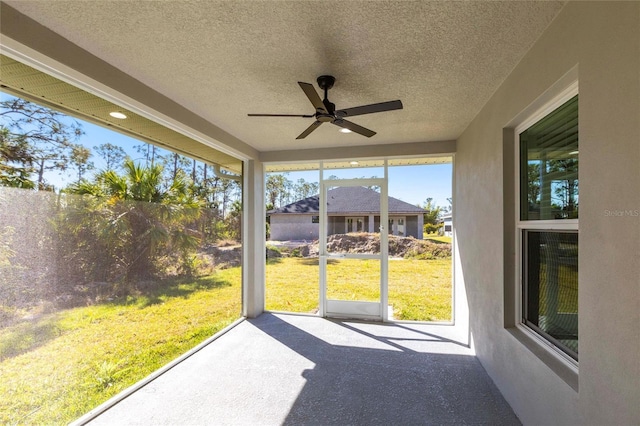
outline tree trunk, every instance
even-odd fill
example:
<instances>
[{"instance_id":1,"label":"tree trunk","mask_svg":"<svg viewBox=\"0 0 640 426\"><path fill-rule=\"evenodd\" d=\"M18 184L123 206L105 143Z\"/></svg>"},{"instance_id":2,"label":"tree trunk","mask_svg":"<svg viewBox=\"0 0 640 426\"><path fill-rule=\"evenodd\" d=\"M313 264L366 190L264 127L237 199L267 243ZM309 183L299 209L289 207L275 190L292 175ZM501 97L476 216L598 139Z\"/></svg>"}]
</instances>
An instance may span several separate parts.
<instances>
[{"instance_id":1,"label":"tree trunk","mask_svg":"<svg viewBox=\"0 0 640 426\"><path fill-rule=\"evenodd\" d=\"M38 165L38 185L37 185L39 190L43 190L44 188L44 182L43 184L44 178L43 179L45 161L46 160L42 159L37 163Z\"/></svg>"}]
</instances>

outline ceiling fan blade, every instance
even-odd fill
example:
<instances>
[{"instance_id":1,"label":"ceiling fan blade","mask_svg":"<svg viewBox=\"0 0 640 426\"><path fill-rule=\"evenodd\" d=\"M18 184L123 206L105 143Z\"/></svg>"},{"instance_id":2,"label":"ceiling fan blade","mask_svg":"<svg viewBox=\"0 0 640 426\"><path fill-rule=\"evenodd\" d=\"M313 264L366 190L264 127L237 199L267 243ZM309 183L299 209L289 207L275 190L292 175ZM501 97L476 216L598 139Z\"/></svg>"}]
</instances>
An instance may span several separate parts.
<instances>
[{"instance_id":1,"label":"ceiling fan blade","mask_svg":"<svg viewBox=\"0 0 640 426\"><path fill-rule=\"evenodd\" d=\"M370 137L376 134L376 132L358 125L352 122L342 119L336 119L331 123L337 126L348 129L363 136Z\"/></svg>"},{"instance_id":2,"label":"ceiling fan blade","mask_svg":"<svg viewBox=\"0 0 640 426\"><path fill-rule=\"evenodd\" d=\"M310 118L315 116L313 115L305 115L285 114L248 114L248 116L253 117L297 117Z\"/></svg>"},{"instance_id":3,"label":"ceiling fan blade","mask_svg":"<svg viewBox=\"0 0 640 426\"><path fill-rule=\"evenodd\" d=\"M349 117L366 114L388 111L395 110L404 108L400 100L394 100L396 101L391 101L367 105L350 108L345 109L336 111L336 115L340 117Z\"/></svg>"},{"instance_id":4,"label":"ceiling fan blade","mask_svg":"<svg viewBox=\"0 0 640 426\"><path fill-rule=\"evenodd\" d=\"M327 113L326 107L319 96L312 84L307 83L303 82L298 82L298 83L316 110L325 113Z\"/></svg>"},{"instance_id":5,"label":"ceiling fan blade","mask_svg":"<svg viewBox=\"0 0 640 426\"><path fill-rule=\"evenodd\" d=\"M306 137L316 129L322 122L318 121L316 121L310 125L306 130L299 135L296 139L302 139Z\"/></svg>"}]
</instances>

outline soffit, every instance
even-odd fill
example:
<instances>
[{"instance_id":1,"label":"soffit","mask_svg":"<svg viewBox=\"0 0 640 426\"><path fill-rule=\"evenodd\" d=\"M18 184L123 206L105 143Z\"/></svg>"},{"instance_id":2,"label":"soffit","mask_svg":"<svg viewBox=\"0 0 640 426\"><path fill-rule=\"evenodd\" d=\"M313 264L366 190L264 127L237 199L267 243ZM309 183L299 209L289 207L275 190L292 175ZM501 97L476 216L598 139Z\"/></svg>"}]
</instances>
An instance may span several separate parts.
<instances>
[{"instance_id":1,"label":"soffit","mask_svg":"<svg viewBox=\"0 0 640 426\"><path fill-rule=\"evenodd\" d=\"M262 2L186 1L177 2L103 1L10 1L6 3L260 151L268 151L446 140L457 138L565 4L557 1L455 2L356 1ZM293 118L249 118L247 113L278 113L308 114L314 111L296 81L313 82L321 74L333 74L337 80L328 97L340 108L399 99L403 100L404 110L354 117L352 121L379 132L371 138L337 132L338 127L326 124L302 141L294 139L310 124L312 119Z\"/></svg>"},{"instance_id":2,"label":"soffit","mask_svg":"<svg viewBox=\"0 0 640 426\"><path fill-rule=\"evenodd\" d=\"M369 168L379 168L384 167L385 159L351 159L347 161L330 161L322 162L322 169L327 170ZM428 157L420 157L392 158L387 160L388 167L426 165L449 164L454 160L451 156L430 156ZM320 170L320 162L300 162L272 163L264 165L266 173L277 172L306 171L316 170Z\"/></svg>"},{"instance_id":3,"label":"soffit","mask_svg":"<svg viewBox=\"0 0 640 426\"><path fill-rule=\"evenodd\" d=\"M242 161L196 141L184 135L96 96L6 56L0 54L0 83L4 91L37 103L42 104L79 118L92 122L133 137L200 160L210 164L219 165L237 174L242 174ZM122 120L111 117L109 113L115 111L126 113L127 118Z\"/></svg>"}]
</instances>

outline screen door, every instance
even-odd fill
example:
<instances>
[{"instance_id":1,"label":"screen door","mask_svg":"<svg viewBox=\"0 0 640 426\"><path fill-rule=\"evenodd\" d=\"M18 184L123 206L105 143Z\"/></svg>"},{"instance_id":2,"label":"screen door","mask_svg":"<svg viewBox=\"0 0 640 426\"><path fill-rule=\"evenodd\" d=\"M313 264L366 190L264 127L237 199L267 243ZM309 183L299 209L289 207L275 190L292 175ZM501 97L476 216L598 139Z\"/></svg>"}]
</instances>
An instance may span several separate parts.
<instances>
[{"instance_id":1,"label":"screen door","mask_svg":"<svg viewBox=\"0 0 640 426\"><path fill-rule=\"evenodd\" d=\"M323 180L321 184L320 213L320 243L321 312L323 316L331 317L386 320L388 314L383 307L387 306L387 294L388 214L387 186L385 179L374 178L370 179Z\"/></svg>"}]
</instances>

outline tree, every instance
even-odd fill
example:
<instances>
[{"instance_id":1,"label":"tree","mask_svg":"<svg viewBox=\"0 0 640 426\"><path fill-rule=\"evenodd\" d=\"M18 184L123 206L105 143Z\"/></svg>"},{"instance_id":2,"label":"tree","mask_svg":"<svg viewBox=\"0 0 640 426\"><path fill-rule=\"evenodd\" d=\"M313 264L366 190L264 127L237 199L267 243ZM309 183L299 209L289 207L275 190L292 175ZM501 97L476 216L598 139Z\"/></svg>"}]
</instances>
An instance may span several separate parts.
<instances>
[{"instance_id":1,"label":"tree","mask_svg":"<svg viewBox=\"0 0 640 426\"><path fill-rule=\"evenodd\" d=\"M146 143L140 143L142 144L132 146L136 151L144 157L141 158L145 160L145 166L154 166L157 160L162 160L163 158L157 154L158 148L154 145Z\"/></svg>"},{"instance_id":2,"label":"tree","mask_svg":"<svg viewBox=\"0 0 640 426\"><path fill-rule=\"evenodd\" d=\"M318 194L319 187L318 183L312 182L307 182L301 177L294 186L294 194L295 200L299 200L307 198Z\"/></svg>"},{"instance_id":3,"label":"tree","mask_svg":"<svg viewBox=\"0 0 640 426\"><path fill-rule=\"evenodd\" d=\"M448 206L444 207L441 207L443 213L448 213L452 211L452 207L453 201L452 197L451 197L446 198L446 199L448 203Z\"/></svg>"},{"instance_id":4,"label":"tree","mask_svg":"<svg viewBox=\"0 0 640 426\"><path fill-rule=\"evenodd\" d=\"M96 153L106 162L105 170L118 170L122 167L123 161L128 157L124 149L116 145L109 143L103 143L96 148Z\"/></svg>"},{"instance_id":5,"label":"tree","mask_svg":"<svg viewBox=\"0 0 640 426\"><path fill-rule=\"evenodd\" d=\"M220 212L223 219L227 217L227 214L231 211L232 203L238 198L238 193L240 190L240 185L235 181L231 179L225 179L219 178L217 187L219 196L218 208Z\"/></svg>"},{"instance_id":6,"label":"tree","mask_svg":"<svg viewBox=\"0 0 640 426\"><path fill-rule=\"evenodd\" d=\"M268 210L280 207L293 202L317 195L319 194L319 184L316 182L308 182L303 178L299 178L295 183L287 178L288 173L272 173L267 175L265 187L266 206ZM329 179L338 178L334 176L330 176Z\"/></svg>"},{"instance_id":7,"label":"tree","mask_svg":"<svg viewBox=\"0 0 640 426\"><path fill-rule=\"evenodd\" d=\"M276 173L268 175L265 184L267 204L272 208L278 208L285 204L290 197L289 192L292 184L286 177L287 173L280 174Z\"/></svg>"},{"instance_id":8,"label":"tree","mask_svg":"<svg viewBox=\"0 0 640 426\"><path fill-rule=\"evenodd\" d=\"M76 258L72 263L89 269L94 264L100 264L108 270L120 271L126 282L130 283L151 278L162 272L161 259L165 257L176 257L185 262L200 243L197 232L187 226L197 220L201 211L201 204L190 194L185 176L181 173L167 185L163 185L163 168L159 165L144 167L126 159L124 163L124 174L120 175L112 170L103 171L96 176L92 182L83 181L69 189L70 193L84 196L77 199L70 199L71 208L63 220L72 236L80 240L73 243L71 250ZM73 247L82 248L74 251ZM94 275L102 271L94 271Z\"/></svg>"},{"instance_id":9,"label":"tree","mask_svg":"<svg viewBox=\"0 0 640 426\"><path fill-rule=\"evenodd\" d=\"M51 189L45 179L45 173L52 170L62 171L66 170L74 141L84 134L79 123L54 110L40 106L19 98L11 98L0 102L0 125L2 135L3 167L3 183L12 183L12 186L29 187L24 180L28 177L38 189ZM31 176L34 172L36 176L35 183Z\"/></svg>"},{"instance_id":10,"label":"tree","mask_svg":"<svg viewBox=\"0 0 640 426\"><path fill-rule=\"evenodd\" d=\"M441 207L435 205L433 198L429 197L424 201L422 208L428 211L424 215L424 231L429 234L437 232L441 228L442 224L440 222L440 216L442 209Z\"/></svg>"},{"instance_id":11,"label":"tree","mask_svg":"<svg viewBox=\"0 0 640 426\"><path fill-rule=\"evenodd\" d=\"M90 149L82 145L77 144L72 146L70 155L69 160L72 165L74 165L77 171L78 183L82 180L84 175L86 171L94 169L94 164L89 160L92 154Z\"/></svg>"},{"instance_id":12,"label":"tree","mask_svg":"<svg viewBox=\"0 0 640 426\"><path fill-rule=\"evenodd\" d=\"M161 158L162 159L162 163L167 174L167 178L170 180L175 179L180 172L184 173L184 175L192 175L192 180L195 184L195 178L193 174L190 169L191 163L192 165L192 160L186 157L176 153L171 153Z\"/></svg>"},{"instance_id":13,"label":"tree","mask_svg":"<svg viewBox=\"0 0 640 426\"><path fill-rule=\"evenodd\" d=\"M8 128L0 127L0 185L5 186L19 188L31 189L35 188L35 184L31 181L30 177L34 170L33 165L34 159L26 138L15 135L11 135Z\"/></svg>"},{"instance_id":14,"label":"tree","mask_svg":"<svg viewBox=\"0 0 640 426\"><path fill-rule=\"evenodd\" d=\"M577 218L578 200L578 164L576 158L548 160L541 162L528 162L527 167L527 200L530 211L538 211L542 208L551 209L546 214L553 215L557 218ZM544 217L552 220L552 216Z\"/></svg>"},{"instance_id":15,"label":"tree","mask_svg":"<svg viewBox=\"0 0 640 426\"><path fill-rule=\"evenodd\" d=\"M528 184L527 191L528 201L530 209L535 207L536 205L539 210L540 196L540 162L528 162L527 167Z\"/></svg>"},{"instance_id":16,"label":"tree","mask_svg":"<svg viewBox=\"0 0 640 426\"><path fill-rule=\"evenodd\" d=\"M554 187L554 201L559 207L561 212L557 214L564 218L576 218L578 206L578 160L575 158L567 158L565 159L549 160L549 173L561 178L553 180L558 183Z\"/></svg>"}]
</instances>

